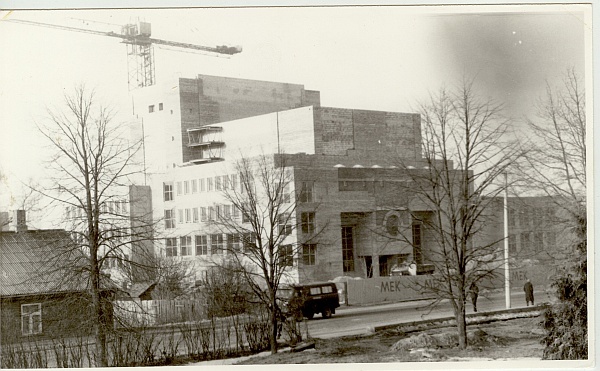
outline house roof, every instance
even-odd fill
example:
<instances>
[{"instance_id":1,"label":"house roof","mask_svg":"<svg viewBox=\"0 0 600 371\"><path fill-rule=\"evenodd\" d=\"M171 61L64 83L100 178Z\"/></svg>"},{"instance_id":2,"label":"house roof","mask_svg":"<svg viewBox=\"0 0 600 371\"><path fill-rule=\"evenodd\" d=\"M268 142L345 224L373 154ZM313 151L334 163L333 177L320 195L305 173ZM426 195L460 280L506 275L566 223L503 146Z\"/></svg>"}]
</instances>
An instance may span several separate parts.
<instances>
[{"instance_id":1,"label":"house roof","mask_svg":"<svg viewBox=\"0 0 600 371\"><path fill-rule=\"evenodd\" d=\"M0 232L0 297L6 297L71 292L85 290L87 283L85 275L72 268L77 266L84 256L80 250L74 247L73 242L67 232L63 230L40 230L38 231L10 232Z\"/></svg>"}]
</instances>

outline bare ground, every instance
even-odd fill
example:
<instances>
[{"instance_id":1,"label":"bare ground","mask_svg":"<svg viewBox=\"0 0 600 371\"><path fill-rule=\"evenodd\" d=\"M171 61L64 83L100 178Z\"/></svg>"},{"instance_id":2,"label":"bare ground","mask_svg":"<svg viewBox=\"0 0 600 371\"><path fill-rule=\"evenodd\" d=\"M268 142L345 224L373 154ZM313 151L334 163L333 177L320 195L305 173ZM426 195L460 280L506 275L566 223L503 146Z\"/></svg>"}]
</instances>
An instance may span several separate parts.
<instances>
[{"instance_id":1,"label":"bare ground","mask_svg":"<svg viewBox=\"0 0 600 371\"><path fill-rule=\"evenodd\" d=\"M235 364L297 364L320 363L369 363L394 362L476 361L491 360L541 359L543 350L540 340L544 333L539 324L541 317L508 320L468 326L470 344L464 351L457 348L456 328L449 327L409 333L388 330L371 335L346 337L326 340L314 339L316 348L296 353L284 352L273 355L254 357L241 361Z\"/></svg>"}]
</instances>

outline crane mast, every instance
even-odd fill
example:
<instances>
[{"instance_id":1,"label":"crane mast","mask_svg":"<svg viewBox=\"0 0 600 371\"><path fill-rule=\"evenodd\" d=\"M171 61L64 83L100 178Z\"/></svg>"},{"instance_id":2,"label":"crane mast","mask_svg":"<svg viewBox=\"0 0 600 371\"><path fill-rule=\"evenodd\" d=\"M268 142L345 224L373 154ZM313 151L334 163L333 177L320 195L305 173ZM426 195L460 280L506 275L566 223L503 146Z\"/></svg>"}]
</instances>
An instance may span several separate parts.
<instances>
[{"instance_id":1,"label":"crane mast","mask_svg":"<svg viewBox=\"0 0 600 371\"><path fill-rule=\"evenodd\" d=\"M238 46L235 47L223 45L212 47L166 40L151 38L151 24L148 22L140 22L136 24L128 24L122 27L120 34L113 32L108 32L67 26L15 19L9 19L5 21L30 25L53 28L62 30L71 31L118 38L126 45L128 66L128 83L130 91L131 90L156 84L155 74L153 45L155 44L227 55L231 55L239 53L243 50Z\"/></svg>"}]
</instances>

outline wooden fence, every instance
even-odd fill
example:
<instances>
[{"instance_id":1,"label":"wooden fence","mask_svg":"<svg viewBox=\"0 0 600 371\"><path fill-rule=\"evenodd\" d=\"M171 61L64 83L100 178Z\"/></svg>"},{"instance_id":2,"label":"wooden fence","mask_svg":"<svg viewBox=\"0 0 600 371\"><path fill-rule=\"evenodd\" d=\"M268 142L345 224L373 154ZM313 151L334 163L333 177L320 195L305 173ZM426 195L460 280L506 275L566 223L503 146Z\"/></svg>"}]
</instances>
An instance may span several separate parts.
<instances>
[{"instance_id":1,"label":"wooden fence","mask_svg":"<svg viewBox=\"0 0 600 371\"><path fill-rule=\"evenodd\" d=\"M185 322L206 319L206 308L205 304L198 300L137 300L127 301L117 301L113 302L115 314L115 326L119 327L128 326L133 326L137 327L144 326L154 326L164 324Z\"/></svg>"}]
</instances>

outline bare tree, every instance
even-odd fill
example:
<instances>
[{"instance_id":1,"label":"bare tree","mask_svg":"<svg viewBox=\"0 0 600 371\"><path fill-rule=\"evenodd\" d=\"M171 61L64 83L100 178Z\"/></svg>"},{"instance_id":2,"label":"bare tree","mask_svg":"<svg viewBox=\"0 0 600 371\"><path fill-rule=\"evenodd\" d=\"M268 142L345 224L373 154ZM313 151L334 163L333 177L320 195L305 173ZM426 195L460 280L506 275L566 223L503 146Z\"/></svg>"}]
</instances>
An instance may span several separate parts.
<instances>
[{"instance_id":1,"label":"bare tree","mask_svg":"<svg viewBox=\"0 0 600 371\"><path fill-rule=\"evenodd\" d=\"M586 197L586 108L584 83L574 69L570 68L566 72L560 86L553 86L548 83L545 94L539 101L537 107L537 118L527 120L529 137L521 144L533 150L520 163L520 175L527 190L550 196L556 208L563 211L562 215L567 216L554 221L564 227L566 233L571 235L573 240L568 246L570 258L553 283L560 304L551 307L545 312L544 327L548 332L543 340L545 346L544 359L584 359L588 358L587 283L587 220Z\"/></svg>"},{"instance_id":2,"label":"bare tree","mask_svg":"<svg viewBox=\"0 0 600 371\"><path fill-rule=\"evenodd\" d=\"M282 320L277 298L282 279L292 271L295 259L304 244L315 240L319 234L311 223L311 232L296 238L293 234L304 221L297 220L296 213L301 194L296 198L297 192L293 192L294 180L289 169L285 165L285 156L281 155L268 156L264 155L253 158L241 158L234 166L240 182L232 182L223 192L223 197L233 208L232 212L240 212L240 217L234 217L226 212L218 211L214 226L232 238L225 248L228 257L235 262L230 266L243 269L239 270L244 276L256 298L269 312L271 334L270 338L271 352L277 353L277 344L278 324Z\"/></svg>"},{"instance_id":3,"label":"bare tree","mask_svg":"<svg viewBox=\"0 0 600 371\"><path fill-rule=\"evenodd\" d=\"M584 85L575 70L571 68L566 71L561 86L556 87L547 83L545 95L540 99L537 105L537 119L527 119L528 128L526 139L522 142L523 147L529 148L529 153L521 161L519 169L523 188L554 197L556 201L556 206L568 210L571 215L577 218L573 213L581 213L580 206L585 202L586 183L586 107Z\"/></svg>"},{"instance_id":4,"label":"bare tree","mask_svg":"<svg viewBox=\"0 0 600 371\"><path fill-rule=\"evenodd\" d=\"M498 253L499 242L482 235L484 226L490 221L489 209L505 189L504 175L517 153L514 144L506 139L507 121L501 116L502 106L489 99L482 99L475 90L473 80L463 80L462 84L454 89L442 88L427 101L418 105L422 120L423 145L422 152L422 165L417 168L413 165L399 161L399 167L405 170L407 181L402 185L401 194L408 195L403 206L412 218L412 232L410 227L398 230L398 235L410 244L414 244L413 234L417 225L437 247L422 251L419 246L413 246L415 259L418 263L426 253L429 262L435 265L435 274L430 276L434 283L418 287L426 294L432 295L439 301L445 299L451 303L456 319L460 347L464 349L467 345L465 313L468 289L472 283L476 284L493 275L495 270L502 262L502 255Z\"/></svg>"},{"instance_id":5,"label":"bare tree","mask_svg":"<svg viewBox=\"0 0 600 371\"><path fill-rule=\"evenodd\" d=\"M112 325L110 321L112 315L106 291L114 287L106 272L109 267L145 266L147 261L133 257L148 240L151 244L153 227L151 216L151 207L144 206L140 208L134 205L150 201L146 197L134 198L137 193L131 186L131 176L139 171L132 160L140 147L140 143L130 143L126 132L114 120L113 112L97 102L94 93L81 86L75 89L73 94L65 96L65 110L50 110L48 123L39 126L40 131L48 141L55 154L48 163L49 174L52 174L48 185L36 190L41 194L51 199L54 205L65 211L65 223L75 242L55 251L54 262L60 262L64 256L73 256L71 249L77 249L83 252L76 261L69 261L70 274L86 277L88 295L92 312L90 316L96 342L96 366L108 367L107 334ZM146 253L152 255L151 247Z\"/></svg>"}]
</instances>

